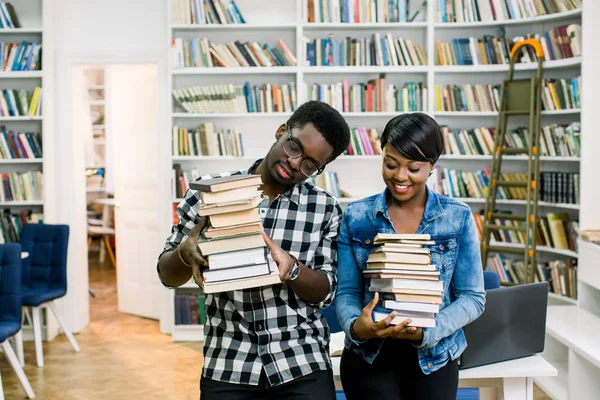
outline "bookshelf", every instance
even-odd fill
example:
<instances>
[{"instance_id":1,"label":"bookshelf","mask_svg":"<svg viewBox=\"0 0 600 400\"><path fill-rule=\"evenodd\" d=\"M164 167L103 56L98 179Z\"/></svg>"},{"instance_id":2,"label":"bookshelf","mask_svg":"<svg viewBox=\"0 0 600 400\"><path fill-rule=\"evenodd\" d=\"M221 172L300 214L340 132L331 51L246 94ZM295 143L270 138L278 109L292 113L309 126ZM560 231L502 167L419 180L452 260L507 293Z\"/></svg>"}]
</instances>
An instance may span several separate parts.
<instances>
[{"instance_id":1,"label":"bookshelf","mask_svg":"<svg viewBox=\"0 0 600 400\"><path fill-rule=\"evenodd\" d=\"M89 117L85 119L90 129L81 133L86 135L86 151L85 155L86 175L87 183L86 188L88 205L92 203L94 199L104 196L107 190L106 184L107 180L106 174L107 160L109 159L105 124L105 71L103 66L89 66L85 68L84 72L88 96L89 112Z\"/></svg>"},{"instance_id":2,"label":"bookshelf","mask_svg":"<svg viewBox=\"0 0 600 400\"><path fill-rule=\"evenodd\" d=\"M31 103L33 90L37 87L43 88L46 79L45 70L40 70L39 64L44 65L44 60L34 56L35 46L41 44L45 55L46 44L43 26L43 0L30 0L17 3L13 5L21 28L10 27L0 28L0 41L10 43L25 44L22 49L36 59L38 66L24 62L22 66L17 67L15 61L10 67L8 62L0 70L0 87L3 91L3 101L11 110L4 109L0 115L0 123L3 131L0 135L5 144L4 149L0 156L0 173L4 174L4 180L10 175L13 184L12 189L19 180L24 178L22 174L43 174L45 159L42 147L44 140L43 117L34 113L29 116L26 109L15 110L7 104L4 89L27 90L28 94L26 103ZM42 218L44 211L43 183L42 176L29 175L30 179L37 176L39 185L35 193L19 195L15 193L10 197L4 192L4 198L0 198L0 204L3 214L1 218L8 220L4 214L8 212L14 216L25 211L29 211L35 214L37 218ZM34 132L35 138L35 145L39 145L37 151L14 152L15 148L24 147L24 142L28 142L29 150L33 150L33 137L26 138L21 133ZM8 139L12 132L19 133L19 138ZM5 234L4 240L11 241L16 238L8 238L3 228L1 235ZM13 56L13 60L24 61L24 57ZM21 224L15 222L13 218L13 224L18 231ZM15 142L11 145L10 140Z\"/></svg>"},{"instance_id":3,"label":"bookshelf","mask_svg":"<svg viewBox=\"0 0 600 400\"><path fill-rule=\"evenodd\" d=\"M46 170L52 170L54 155L50 146L44 146L53 142L52 115L53 108L43 102L39 113L15 115L12 113L0 115L0 124L7 131L36 133L40 145L38 154L25 153L18 156L4 157L0 159L0 174L41 172L39 192L36 196L30 196L17 200L0 199L1 218L5 218L7 212L14 216L22 212L31 212L31 222L40 219L53 221L54 217L53 201L47 201L53 194L52 186L54 178ZM30 105L35 87L42 88L42 99L52 98L53 78L53 37L51 29L51 0L22 0L17 2L10 2L13 6L21 27L17 28L4 27L0 29L0 41L14 43L27 42L31 44L41 44L41 59L33 56L33 47L31 52L32 58L41 64L41 69L26 63L26 70L9 70L13 68L0 68L0 89L26 89ZM42 334L44 340L51 341L58 333L58 326L54 317L48 318L49 309L43 306L42 317L43 321ZM23 323L23 335L25 340L33 340L33 330L31 325Z\"/></svg>"},{"instance_id":4,"label":"bookshelf","mask_svg":"<svg viewBox=\"0 0 600 400\"><path fill-rule=\"evenodd\" d=\"M194 68L173 68L169 62L169 126L193 129L203 123L212 122L216 131L222 129L237 129L242 132L244 152L242 157L222 156L173 156L170 151L170 166L178 165L185 171L195 170L198 175L227 170L247 168L256 158L264 156L273 142L276 130L292 113L215 113L209 114L187 113L172 100L171 91L195 85L234 84L280 84L295 82L298 106L308 98L304 84L334 84L346 79L350 85L369 81L385 73L386 83L401 87L408 82L422 82L427 89L424 111L436 119L439 124L454 128L471 129L484 126L495 128L497 113L482 111L460 112L436 111L435 85L460 84L498 84L507 77L508 65L459 65L441 66L435 64L436 40L449 41L456 38L506 34L509 38L530 33L542 33L556 26L575 23L581 24L582 10L575 10L532 18L486 22L440 23L435 19L437 1L430 1L413 22L383 23L309 23L306 14L307 0L284 0L276 3L263 0L236 0L237 5L247 24L205 25L192 25L173 19L173 6L177 0L170 0L168 7L169 39L208 38L212 42L222 44L237 40L272 44L282 38L296 57L297 66ZM389 33L395 38L411 39L415 46L420 43L427 58L426 65L395 66L307 66L306 42L330 36L339 39L348 37L365 39L376 33ZM339 199L343 207L353 200L379 192L383 189L383 181L372 178L380 176L380 155L342 155L326 168L337 173L340 187L352 197ZM351 128L362 126L382 130L386 122L402 111L375 111L371 112L342 112ZM544 76L567 79L581 75L582 56L544 62ZM476 170L488 167L492 157L484 155L443 155L438 164L455 169ZM542 170L579 172L580 156L542 156ZM580 120L581 109L543 111L542 124L566 124ZM170 327L173 338L185 336L188 340L202 340L202 327L176 326L172 315L167 315L165 326ZM579 206L574 204L540 203L541 212L566 212L572 220L578 218ZM538 246L541 258L546 260L578 256L574 251ZM534 73L537 64L518 64L515 74L516 78L530 76ZM509 156L511 170L524 171L526 167L524 156ZM523 200L505 200L499 203L506 209L521 210L524 204ZM552 294L550 304L575 304L575 300ZM476 211L484 207L483 199L462 199ZM411 15L423 2L410 0ZM169 293L169 309L173 311L175 290ZM171 193L168 201L176 205L182 198ZM172 222L173 209L165 210L165 221Z\"/></svg>"}]
</instances>

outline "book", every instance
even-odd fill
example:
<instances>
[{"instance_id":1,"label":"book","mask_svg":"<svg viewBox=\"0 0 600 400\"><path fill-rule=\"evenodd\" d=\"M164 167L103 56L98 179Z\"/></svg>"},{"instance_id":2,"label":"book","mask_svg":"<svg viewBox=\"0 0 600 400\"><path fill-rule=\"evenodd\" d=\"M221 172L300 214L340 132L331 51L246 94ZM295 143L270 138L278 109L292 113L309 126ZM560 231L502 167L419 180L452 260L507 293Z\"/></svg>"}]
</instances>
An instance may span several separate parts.
<instances>
[{"instance_id":1,"label":"book","mask_svg":"<svg viewBox=\"0 0 600 400\"><path fill-rule=\"evenodd\" d=\"M600 230L587 229L585 230L581 230L579 233L581 237L584 241L595 242L600 242Z\"/></svg>"},{"instance_id":2,"label":"book","mask_svg":"<svg viewBox=\"0 0 600 400\"><path fill-rule=\"evenodd\" d=\"M264 247L254 248L224 253L216 253L208 257L209 267L211 271L222 269L226 269L238 266L244 266L264 263L267 255L266 246Z\"/></svg>"},{"instance_id":3,"label":"book","mask_svg":"<svg viewBox=\"0 0 600 400\"><path fill-rule=\"evenodd\" d=\"M394 325L398 324L402 322L408 318L409 318L413 321L407 326L414 327L435 327L435 319L432 313L421 313L402 312L395 316L390 323L390 325ZM375 311L373 314L375 322L378 322L386 318L389 314L384 313Z\"/></svg>"},{"instance_id":4,"label":"book","mask_svg":"<svg viewBox=\"0 0 600 400\"><path fill-rule=\"evenodd\" d=\"M255 208L239 211L220 214L214 214L209 217L211 225L216 228L234 227L236 226L254 223L260 223L261 221L260 216Z\"/></svg>"},{"instance_id":5,"label":"book","mask_svg":"<svg viewBox=\"0 0 600 400\"><path fill-rule=\"evenodd\" d=\"M243 187L215 192L198 192L199 196L203 203L208 205L233 201L242 199L246 199L251 198L255 195L259 193L256 186L246 186Z\"/></svg>"},{"instance_id":6,"label":"book","mask_svg":"<svg viewBox=\"0 0 600 400\"><path fill-rule=\"evenodd\" d=\"M382 252L401 253L424 254L430 254L430 250L426 248L418 247L405 247L405 245L401 244L384 243L384 244L375 248L373 252ZM409 245L412 246L418 246L416 245Z\"/></svg>"},{"instance_id":7,"label":"book","mask_svg":"<svg viewBox=\"0 0 600 400\"><path fill-rule=\"evenodd\" d=\"M391 293L396 294L420 295L427 296L435 296L441 299L442 291L438 290L421 289L401 288L381 288L377 286L370 286L369 290L373 292L379 292L379 291Z\"/></svg>"},{"instance_id":8,"label":"book","mask_svg":"<svg viewBox=\"0 0 600 400\"><path fill-rule=\"evenodd\" d=\"M400 240L408 240L419 241L424 240L429 241L431 237L429 234L404 234L382 233L378 233L374 239L374 244L377 244L387 242L396 242Z\"/></svg>"},{"instance_id":9,"label":"book","mask_svg":"<svg viewBox=\"0 0 600 400\"><path fill-rule=\"evenodd\" d=\"M392 262L399 263L422 264L429 264L431 261L431 256L427 254L397 253L398 252L374 252L369 254L367 261L367 263L372 262Z\"/></svg>"},{"instance_id":10,"label":"book","mask_svg":"<svg viewBox=\"0 0 600 400\"><path fill-rule=\"evenodd\" d=\"M363 272L365 278L391 279L395 278L404 279L409 279L430 280L435 281L439 279L439 272L437 271L431 274L427 274L428 271L408 271L388 269L371 269Z\"/></svg>"},{"instance_id":11,"label":"book","mask_svg":"<svg viewBox=\"0 0 600 400\"><path fill-rule=\"evenodd\" d=\"M201 192L215 192L233 189L250 186L258 186L262 184L262 181L260 175L232 175L218 178L208 179L203 179L189 183L189 188Z\"/></svg>"},{"instance_id":12,"label":"book","mask_svg":"<svg viewBox=\"0 0 600 400\"><path fill-rule=\"evenodd\" d=\"M383 292L385 293L380 293L380 298L383 299L392 300L400 302L415 302L419 303L440 304L443 302L439 294L431 294L433 295L426 294L404 293L387 293Z\"/></svg>"},{"instance_id":13,"label":"book","mask_svg":"<svg viewBox=\"0 0 600 400\"><path fill-rule=\"evenodd\" d=\"M221 282L235 280L239 279L256 277L270 274L269 266L264 259L262 264L246 265L241 265L231 268L211 270L210 268L202 273L205 282Z\"/></svg>"},{"instance_id":14,"label":"book","mask_svg":"<svg viewBox=\"0 0 600 400\"><path fill-rule=\"evenodd\" d=\"M439 312L439 304L432 304L416 302L412 302L389 300L383 300L379 303L385 308L392 310L398 310L409 311L424 312L435 313Z\"/></svg>"},{"instance_id":15,"label":"book","mask_svg":"<svg viewBox=\"0 0 600 400\"><path fill-rule=\"evenodd\" d=\"M410 264L400 263L381 261L373 261L371 262L367 261L367 268L364 273L373 269L378 270L378 269L389 270L417 271L436 271L436 266L431 264Z\"/></svg>"},{"instance_id":16,"label":"book","mask_svg":"<svg viewBox=\"0 0 600 400\"><path fill-rule=\"evenodd\" d=\"M281 283L279 276L279 272L275 262L270 257L267 257L267 262L269 266L269 273L266 275L248 278L243 278L229 281L212 283L210 282L205 282L203 290L206 294L245 289L255 287L274 285Z\"/></svg>"},{"instance_id":17,"label":"book","mask_svg":"<svg viewBox=\"0 0 600 400\"><path fill-rule=\"evenodd\" d=\"M213 239L206 239L200 238L198 245L202 254L206 256L213 254L222 253L253 248L264 247L265 245L264 240L260 234L248 234L244 235L240 235L232 237Z\"/></svg>"},{"instance_id":18,"label":"book","mask_svg":"<svg viewBox=\"0 0 600 400\"><path fill-rule=\"evenodd\" d=\"M435 245L435 241L429 240L417 240L403 239L399 239L401 240L397 240L398 244L407 245L413 245L417 244L421 246L422 245Z\"/></svg>"},{"instance_id":19,"label":"book","mask_svg":"<svg viewBox=\"0 0 600 400\"><path fill-rule=\"evenodd\" d=\"M245 199L226 202L207 205L203 205L198 207L198 216L207 216L212 215L229 213L239 211L256 208L261 202L263 198L260 194L253 197Z\"/></svg>"},{"instance_id":20,"label":"book","mask_svg":"<svg viewBox=\"0 0 600 400\"><path fill-rule=\"evenodd\" d=\"M261 232L262 230L262 224L259 222L252 223L239 225L228 227L220 228L216 228L211 225L207 230L203 232L203 236L209 239L229 236L233 236L243 234Z\"/></svg>"},{"instance_id":21,"label":"book","mask_svg":"<svg viewBox=\"0 0 600 400\"><path fill-rule=\"evenodd\" d=\"M443 292L443 283L439 280L432 281L428 280L414 279L399 279L401 278L383 279L375 278L371 280L371 286L369 287L376 289L377 291L381 290L383 291L392 292L397 289L422 290L429 290Z\"/></svg>"}]
</instances>

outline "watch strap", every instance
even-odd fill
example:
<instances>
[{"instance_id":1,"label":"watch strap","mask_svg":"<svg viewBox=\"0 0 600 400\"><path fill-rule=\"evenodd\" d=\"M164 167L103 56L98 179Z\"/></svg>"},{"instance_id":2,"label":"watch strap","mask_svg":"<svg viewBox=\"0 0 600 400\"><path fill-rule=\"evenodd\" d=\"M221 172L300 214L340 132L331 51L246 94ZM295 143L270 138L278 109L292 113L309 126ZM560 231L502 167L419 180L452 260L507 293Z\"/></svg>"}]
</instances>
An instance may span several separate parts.
<instances>
[{"instance_id":1,"label":"watch strap","mask_svg":"<svg viewBox=\"0 0 600 400\"><path fill-rule=\"evenodd\" d=\"M298 260L294 255L290 254L289 254L292 258L294 261L294 263L290 272L290 278L287 280L291 281L295 280L299 274L300 264Z\"/></svg>"}]
</instances>

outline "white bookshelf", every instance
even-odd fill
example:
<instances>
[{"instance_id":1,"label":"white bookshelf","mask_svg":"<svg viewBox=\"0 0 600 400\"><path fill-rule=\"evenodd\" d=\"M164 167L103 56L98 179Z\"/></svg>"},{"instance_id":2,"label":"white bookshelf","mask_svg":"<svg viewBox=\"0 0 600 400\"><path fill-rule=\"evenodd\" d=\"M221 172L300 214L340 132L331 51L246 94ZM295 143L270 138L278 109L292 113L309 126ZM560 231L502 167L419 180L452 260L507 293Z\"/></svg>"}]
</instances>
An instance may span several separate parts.
<instances>
[{"instance_id":1,"label":"white bookshelf","mask_svg":"<svg viewBox=\"0 0 600 400\"><path fill-rule=\"evenodd\" d=\"M8 209L12 212L17 212L31 208L32 212L43 213L44 220L54 220L54 209L48 203L54 179L47 171L53 163L53 156L50 143L53 143L52 126L53 119L51 113L52 107L48 105L48 99L52 99L53 91L53 55L54 49L50 15L51 0L22 0L12 3L22 28L0 29L0 41L10 42L33 41L42 44L42 71L0 71L0 89L27 89L31 94L36 86L42 87L42 101L43 116L0 116L0 124L4 125L8 131L27 132L39 132L42 143L42 157L31 159L6 159L0 160L0 169L1 173L10 172L16 172L39 171L43 172L43 196L41 200L21 201L8 201L0 202L0 210ZM42 315L43 323L42 332L43 340L50 341L56 337L59 331L58 325L54 317L47 318L50 311L44 306ZM33 340L33 328L24 322L22 328L24 340Z\"/></svg>"},{"instance_id":2,"label":"white bookshelf","mask_svg":"<svg viewBox=\"0 0 600 400\"><path fill-rule=\"evenodd\" d=\"M490 22L477 22L455 23L435 23L435 29L460 29L476 27L492 27L500 25L527 25L560 21L566 18L577 17L581 17L582 10L571 10L563 13L546 15L533 18L524 18L511 20L507 20L500 22L496 21Z\"/></svg>"},{"instance_id":3,"label":"white bookshelf","mask_svg":"<svg viewBox=\"0 0 600 400\"><path fill-rule=\"evenodd\" d=\"M104 123L106 116L105 108L106 106L106 74L105 67L101 65L90 65L85 68L84 72L86 89L88 94L87 101L89 108L89 118L86 118L86 125L89 123L90 130L84 132L92 137L86 137L86 170L101 169L105 169L102 182L98 188L98 182L89 181L93 178L88 177L86 192L88 205L98 198L106 195L107 189L106 183L111 180L107 178L108 172L105 167L110 159L110 146L107 146L107 132ZM101 253L101 260L104 260L104 250Z\"/></svg>"},{"instance_id":4,"label":"white bookshelf","mask_svg":"<svg viewBox=\"0 0 600 400\"><path fill-rule=\"evenodd\" d=\"M32 159L1 159L0 161L0 165L7 165L26 164L42 164L43 162L43 158L34 158Z\"/></svg>"},{"instance_id":5,"label":"white bookshelf","mask_svg":"<svg viewBox=\"0 0 600 400\"><path fill-rule=\"evenodd\" d=\"M402 84L422 81L428 89L427 108L426 112L442 124L455 128L496 127L497 112L435 112L435 85L457 83L499 83L507 77L508 65L474 66L436 66L434 54L436 40L491 34L498 36L500 27L505 28L509 37L531 32L541 32L564 23L581 23L582 10L578 10L541 17L488 23L437 24L434 19L436 1L429 1L426 9L412 23L307 23L303 0L283 0L275 3L265 0L235 0L248 24L234 25L191 25L171 24L171 0L167 7L169 39L180 38L188 39L206 37L218 44L236 40L249 40L272 44L282 38L296 57L298 65L294 67L208 68L173 69L169 64L169 113L170 129L174 126L193 128L204 122L213 121L216 130L223 128L236 128L242 132L245 152L244 157L173 156L169 148L171 166L179 163L184 170L195 168L202 174L249 167L254 160L265 155L273 142L276 129L290 117L291 113L209 114L189 114L174 106L171 90L197 85L228 83L241 84L247 81L251 84L296 82L298 105L304 102L306 95L302 89L302 83L335 83L347 78L350 84L376 78L382 73L386 73L386 83ZM377 32L382 33L391 32L394 37L410 38L415 44L422 44L428 59L428 65L408 67L312 67L305 64L305 38L313 39L333 35L337 38L350 37L365 37ZM341 188L351 194L352 199L340 199L343 207L351 200L364 197L381 191L384 187L380 177L380 156L341 156L326 168L338 173ZM381 131L387 121L400 112L355 113L342 113L351 127L366 126ZM582 57L544 62L545 77L573 77L581 74ZM457 156L443 155L439 162L442 166L474 170L489 166L491 156ZM559 171L579 171L580 157L542 157L542 170L547 167ZM550 123L565 123L579 120L581 109L542 112L542 125ZM578 217L578 205L541 203L542 211L551 210L566 211L573 218ZM196 335L193 340L202 340L202 327L184 328L174 326L172 314L167 316L166 326L171 326L175 338L181 329L186 329L186 337L194 336L188 331L195 329ZM578 257L574 252L540 246L539 250L543 257ZM532 76L538 64L523 64L516 67L516 77ZM523 171L526 167L524 156L508 156L513 169ZM513 200L501 205L523 211L524 201ZM483 199L467 199L475 211L483 207ZM553 302L574 305L573 299L551 296ZM161 220L172 222L172 208ZM173 311L173 291L169 291L168 300ZM422 2L411 0L413 12ZM173 203L181 201L169 193L169 201ZM165 225L165 232L170 232L170 225Z\"/></svg>"},{"instance_id":6,"label":"white bookshelf","mask_svg":"<svg viewBox=\"0 0 600 400\"><path fill-rule=\"evenodd\" d=\"M547 320L546 346L544 352L544 357L552 363L559 371L559 375L555 377L547 377L536 379L536 383L553 399L587 399L593 393L597 393L600 388L600 344L597 333L600 328L600 271L597 264L600 254L600 246L580 240L578 244L579 248L578 281L578 300L569 305L553 305L548 307Z\"/></svg>"},{"instance_id":7,"label":"white bookshelf","mask_svg":"<svg viewBox=\"0 0 600 400\"><path fill-rule=\"evenodd\" d=\"M0 29L0 40L8 42L33 41L42 44L42 67L46 66L46 54L52 47L47 43L44 28L44 8L48 2L41 0L26 0L12 3L22 28ZM0 124L4 125L7 131L25 132L30 131L39 132L42 143L42 157L30 159L0 159L0 169L4 172L16 172L39 171L44 172L46 160L46 148L47 144L44 125L44 120L42 116L0 116ZM45 81L52 78L45 67L43 71L0 71L0 89L26 89L31 94L36 86L42 87L44 100L48 98L44 86ZM0 202L2 209L8 208L12 212L18 212L24 209L29 209L39 213L44 213L44 198L38 200L18 201L8 201ZM48 183L48 177L44 176L44 181Z\"/></svg>"}]
</instances>

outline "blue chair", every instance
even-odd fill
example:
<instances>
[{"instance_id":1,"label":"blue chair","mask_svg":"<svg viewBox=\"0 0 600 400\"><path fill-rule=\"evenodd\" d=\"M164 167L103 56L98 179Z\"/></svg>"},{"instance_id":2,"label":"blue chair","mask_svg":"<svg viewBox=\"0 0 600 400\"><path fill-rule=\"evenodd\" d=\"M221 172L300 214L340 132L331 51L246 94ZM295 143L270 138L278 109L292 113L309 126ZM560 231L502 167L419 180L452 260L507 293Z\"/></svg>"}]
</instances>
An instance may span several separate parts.
<instances>
[{"instance_id":1,"label":"blue chair","mask_svg":"<svg viewBox=\"0 0 600 400\"><path fill-rule=\"evenodd\" d=\"M21 245L17 243L6 244L0 245L0 340L3 351L16 374L29 399L35 398L34 392L8 339L20 332L22 319L22 291L21 282L22 274ZM4 399L0 381L0 396Z\"/></svg>"},{"instance_id":2,"label":"blue chair","mask_svg":"<svg viewBox=\"0 0 600 400\"><path fill-rule=\"evenodd\" d=\"M487 290L500 288L500 283L499 278L496 272L492 271L484 271L484 289Z\"/></svg>"},{"instance_id":3,"label":"blue chair","mask_svg":"<svg viewBox=\"0 0 600 400\"><path fill-rule=\"evenodd\" d=\"M330 329L330 334L341 332L342 329L338 322L336 313L335 308L335 304L332 304L326 308L319 310L324 317L325 317L327 322Z\"/></svg>"},{"instance_id":4,"label":"blue chair","mask_svg":"<svg viewBox=\"0 0 600 400\"><path fill-rule=\"evenodd\" d=\"M80 352L80 347L70 331L66 327L57 312L54 300L63 297L67 290L67 279L66 274L69 227L65 225L35 224L26 224L22 230L20 243L24 251L29 253L29 257L25 258L23 262L23 273L22 282L24 307L31 307L32 313L35 348L38 368L44 366L43 356L40 307L47 304L52 311L58 322L61 329L67 337L75 352Z\"/></svg>"}]
</instances>

